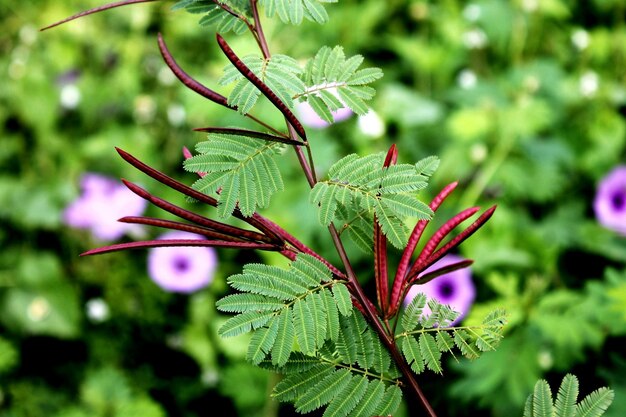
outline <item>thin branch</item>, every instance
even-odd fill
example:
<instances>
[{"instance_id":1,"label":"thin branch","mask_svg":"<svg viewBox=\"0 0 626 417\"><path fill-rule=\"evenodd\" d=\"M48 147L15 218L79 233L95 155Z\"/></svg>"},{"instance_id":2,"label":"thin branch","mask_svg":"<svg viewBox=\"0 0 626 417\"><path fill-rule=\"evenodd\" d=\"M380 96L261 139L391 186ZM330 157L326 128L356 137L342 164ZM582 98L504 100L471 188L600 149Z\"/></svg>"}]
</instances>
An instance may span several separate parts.
<instances>
[{"instance_id":1,"label":"thin branch","mask_svg":"<svg viewBox=\"0 0 626 417\"><path fill-rule=\"evenodd\" d=\"M242 237L250 241L273 242L271 238L263 234L229 225L209 219L205 217L179 207L149 193L142 188L122 178L122 182L134 193L158 207L188 221L192 222L216 231L224 233L228 235Z\"/></svg>"},{"instance_id":2,"label":"thin branch","mask_svg":"<svg viewBox=\"0 0 626 417\"><path fill-rule=\"evenodd\" d=\"M240 242L249 242L241 237L220 233L205 227L174 221L142 216L127 216L117 220L120 222L127 223L140 224L157 227L176 230L199 234L215 239L227 241Z\"/></svg>"},{"instance_id":3,"label":"thin branch","mask_svg":"<svg viewBox=\"0 0 626 417\"><path fill-rule=\"evenodd\" d=\"M302 125L294 114L287 106L261 79L256 76L234 52L225 40L220 34L215 34L220 47L226 56L236 69L265 95L270 101L285 117L294 128L300 137L305 141L307 140L305 131Z\"/></svg>"},{"instance_id":4,"label":"thin branch","mask_svg":"<svg viewBox=\"0 0 626 417\"><path fill-rule=\"evenodd\" d=\"M142 172L169 187L183 194L216 208L218 203L216 199L198 191L166 175L142 162L130 154L116 147L117 151L124 160ZM277 243L284 240L265 225L264 220L261 216L255 215L248 217L243 216L237 208L233 213L234 216L244 221L262 232L272 238L273 241Z\"/></svg>"},{"instance_id":5,"label":"thin branch","mask_svg":"<svg viewBox=\"0 0 626 417\"><path fill-rule=\"evenodd\" d=\"M226 134L250 137L267 141L283 143L297 146L306 145L306 143L298 140L295 141L286 136L277 136L268 134L261 132L246 129L234 128L208 127L203 128L194 128L193 131L212 133Z\"/></svg>"},{"instance_id":6,"label":"thin branch","mask_svg":"<svg viewBox=\"0 0 626 417\"><path fill-rule=\"evenodd\" d=\"M272 251L279 251L283 249L275 245L249 242L237 242L214 240L186 239L164 239L162 240L141 241L110 245L99 248L92 249L81 254L80 256L86 256L97 255L131 249L137 249L163 247L214 247L225 248L250 249Z\"/></svg>"},{"instance_id":7,"label":"thin branch","mask_svg":"<svg viewBox=\"0 0 626 417\"><path fill-rule=\"evenodd\" d=\"M40 31L44 31L68 22L88 15L93 14L114 8L127 5L157 1L159 0L125 0L107 4L100 6L78 13L67 18L40 29Z\"/></svg>"}]
</instances>

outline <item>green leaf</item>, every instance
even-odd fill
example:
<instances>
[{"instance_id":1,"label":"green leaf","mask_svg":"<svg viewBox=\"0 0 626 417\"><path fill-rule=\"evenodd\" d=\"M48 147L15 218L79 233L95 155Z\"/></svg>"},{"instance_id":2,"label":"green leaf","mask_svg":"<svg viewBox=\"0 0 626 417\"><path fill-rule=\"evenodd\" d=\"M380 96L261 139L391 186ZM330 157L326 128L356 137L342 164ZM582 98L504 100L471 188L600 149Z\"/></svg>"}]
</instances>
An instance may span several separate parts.
<instances>
[{"instance_id":1,"label":"green leaf","mask_svg":"<svg viewBox=\"0 0 626 417\"><path fill-rule=\"evenodd\" d=\"M312 324L314 331L315 346L320 347L323 345L326 338L327 330L327 316L322 294L318 293L314 293L306 296L306 301L311 314Z\"/></svg>"},{"instance_id":2,"label":"green leaf","mask_svg":"<svg viewBox=\"0 0 626 417\"><path fill-rule=\"evenodd\" d=\"M419 325L422 314L427 301L427 296L423 293L418 293L411 301L404 311L401 320L402 328L407 331L411 331L416 329Z\"/></svg>"},{"instance_id":3,"label":"green leaf","mask_svg":"<svg viewBox=\"0 0 626 417\"><path fill-rule=\"evenodd\" d=\"M422 333L419 338L419 346L422 357L427 368L436 373L442 374L443 370L441 366L441 352L438 347L434 337L430 334Z\"/></svg>"},{"instance_id":4,"label":"green leaf","mask_svg":"<svg viewBox=\"0 0 626 417\"><path fill-rule=\"evenodd\" d=\"M292 270L299 275L308 286L309 288L318 286L322 282L330 282L332 279L332 274L326 265L312 255L300 253L297 257L296 261L291 264Z\"/></svg>"},{"instance_id":5,"label":"green leaf","mask_svg":"<svg viewBox=\"0 0 626 417\"><path fill-rule=\"evenodd\" d=\"M552 417L553 408L552 397L548 383L544 380L539 380L536 384L534 389L533 398L533 417Z\"/></svg>"},{"instance_id":6,"label":"green leaf","mask_svg":"<svg viewBox=\"0 0 626 417\"><path fill-rule=\"evenodd\" d=\"M604 414L613 401L614 397L614 391L604 387L594 391L585 397L576 407L577 410L576 417L598 417Z\"/></svg>"},{"instance_id":7,"label":"green leaf","mask_svg":"<svg viewBox=\"0 0 626 417\"><path fill-rule=\"evenodd\" d=\"M415 169L417 174L429 177L434 173L439 166L440 162L439 158L436 156L431 156L424 158L419 161L415 164Z\"/></svg>"},{"instance_id":8,"label":"green leaf","mask_svg":"<svg viewBox=\"0 0 626 417\"><path fill-rule=\"evenodd\" d=\"M413 198L407 195L401 194L393 194L389 195L384 195L380 197L381 203L389 210L390 210L397 215L416 217L421 220L428 220L433 216L433 212L427 205L420 201L417 201Z\"/></svg>"},{"instance_id":9,"label":"green leaf","mask_svg":"<svg viewBox=\"0 0 626 417\"><path fill-rule=\"evenodd\" d=\"M216 302L216 307L219 311L228 312L234 312L239 313L247 311L277 311L283 309L286 305L280 300L275 298L263 296L255 294L230 294Z\"/></svg>"},{"instance_id":10,"label":"green leaf","mask_svg":"<svg viewBox=\"0 0 626 417\"><path fill-rule=\"evenodd\" d=\"M353 377L350 381L337 395L335 399L331 401L324 413L322 417L345 417L354 409L364 396L368 386L368 378L364 376L359 377Z\"/></svg>"},{"instance_id":11,"label":"green leaf","mask_svg":"<svg viewBox=\"0 0 626 417\"><path fill-rule=\"evenodd\" d=\"M376 409L383 399L385 391L385 384L380 380L369 381L367 389L364 394L361 401L360 401L352 412L351 417L370 417L374 415Z\"/></svg>"},{"instance_id":12,"label":"green leaf","mask_svg":"<svg viewBox=\"0 0 626 417\"><path fill-rule=\"evenodd\" d=\"M276 385L274 389L273 396L276 400L283 402L292 401L299 397L303 394L307 392L321 380L332 374L334 371L334 367L326 364L319 365L307 371L294 373L289 375Z\"/></svg>"},{"instance_id":13,"label":"green leaf","mask_svg":"<svg viewBox=\"0 0 626 417\"><path fill-rule=\"evenodd\" d=\"M351 316L353 307L350 294L348 288L342 283L338 282L333 285L332 290L333 296L337 304L337 307L340 313L344 316Z\"/></svg>"},{"instance_id":14,"label":"green leaf","mask_svg":"<svg viewBox=\"0 0 626 417\"><path fill-rule=\"evenodd\" d=\"M337 305L331 293L327 289L323 289L320 294L320 297L323 302L326 313L327 327L327 338L335 342L338 338L340 330L339 318L339 314Z\"/></svg>"},{"instance_id":15,"label":"green leaf","mask_svg":"<svg viewBox=\"0 0 626 417\"><path fill-rule=\"evenodd\" d=\"M419 345L416 339L412 336L408 336L403 338L402 343L402 351L405 358L407 362L411 367L411 368L417 375L424 371L425 368L424 363Z\"/></svg>"},{"instance_id":16,"label":"green leaf","mask_svg":"<svg viewBox=\"0 0 626 417\"><path fill-rule=\"evenodd\" d=\"M253 364L257 365L265 358L267 353L269 353L273 346L276 339L279 320L273 320L270 326L268 327L261 328L255 331L251 338L247 353L247 360Z\"/></svg>"},{"instance_id":17,"label":"green leaf","mask_svg":"<svg viewBox=\"0 0 626 417\"><path fill-rule=\"evenodd\" d=\"M478 357L480 353L476 349L471 342L471 338L467 332L463 330L457 330L454 334L454 340L456 345L459 349L463 355L469 359L474 359Z\"/></svg>"},{"instance_id":18,"label":"green leaf","mask_svg":"<svg viewBox=\"0 0 626 417\"><path fill-rule=\"evenodd\" d=\"M289 23L297 25L301 23L304 18L321 24L327 22L328 15L325 9L320 3L325 3L325 0L260 0L260 4L265 7L266 17L272 17L277 14L283 23Z\"/></svg>"},{"instance_id":19,"label":"green leaf","mask_svg":"<svg viewBox=\"0 0 626 417\"><path fill-rule=\"evenodd\" d=\"M568 417L576 415L576 405L579 389L578 379L573 375L567 374L564 378L559 388L555 403L555 417Z\"/></svg>"},{"instance_id":20,"label":"green leaf","mask_svg":"<svg viewBox=\"0 0 626 417\"><path fill-rule=\"evenodd\" d=\"M296 409L299 413L306 413L315 410L328 403L347 385L349 384L352 378L351 373L348 369L340 369L327 376L297 399L295 403Z\"/></svg>"},{"instance_id":21,"label":"green leaf","mask_svg":"<svg viewBox=\"0 0 626 417\"><path fill-rule=\"evenodd\" d=\"M302 80L308 87L301 94L297 94L295 98L304 98L311 103L317 113L325 120L330 123L333 119L328 117L330 112L346 106L358 114L366 114L369 109L364 100L370 100L374 95L376 91L366 85L382 77L382 71L378 68L371 68L357 69L363 63L363 57L359 55L346 59L343 49L340 45L331 49L324 45L306 65L304 72L301 76Z\"/></svg>"},{"instance_id":22,"label":"green leaf","mask_svg":"<svg viewBox=\"0 0 626 417\"><path fill-rule=\"evenodd\" d=\"M279 316L277 320L277 335L271 350L271 357L273 365L281 366L285 365L289 358L289 356L293 346L295 334L291 313L289 309L284 309Z\"/></svg>"},{"instance_id":23,"label":"green leaf","mask_svg":"<svg viewBox=\"0 0 626 417\"><path fill-rule=\"evenodd\" d=\"M229 319L222 325L218 331L218 334L223 337L231 337L246 333L263 326L270 320L275 313L271 312L266 312L260 313L252 311L248 311L237 315Z\"/></svg>"},{"instance_id":24,"label":"green leaf","mask_svg":"<svg viewBox=\"0 0 626 417\"><path fill-rule=\"evenodd\" d=\"M385 416L392 415L396 410L400 404L402 397L402 392L397 385L391 385L387 387L383 399L376 409L375 413L372 415L381 416Z\"/></svg>"},{"instance_id":25,"label":"green leaf","mask_svg":"<svg viewBox=\"0 0 626 417\"><path fill-rule=\"evenodd\" d=\"M283 145L276 142L269 142L243 135L219 133L209 133L206 141L199 143L196 147L197 155L185 160L184 167L187 171L205 173L204 177L194 183L193 188L204 193L213 194L218 200L218 214L223 218L230 216L237 205L245 216L250 216L254 214L258 207L266 207L269 203L272 195L283 189L283 182L279 171L273 158L283 149ZM220 192L216 193L219 188Z\"/></svg>"},{"instance_id":26,"label":"green leaf","mask_svg":"<svg viewBox=\"0 0 626 417\"><path fill-rule=\"evenodd\" d=\"M293 319L296 336L302 352L308 355L314 354L315 350L315 343L316 341L314 323L312 315L307 303L303 300L299 298L295 303L292 309L293 313Z\"/></svg>"}]
</instances>

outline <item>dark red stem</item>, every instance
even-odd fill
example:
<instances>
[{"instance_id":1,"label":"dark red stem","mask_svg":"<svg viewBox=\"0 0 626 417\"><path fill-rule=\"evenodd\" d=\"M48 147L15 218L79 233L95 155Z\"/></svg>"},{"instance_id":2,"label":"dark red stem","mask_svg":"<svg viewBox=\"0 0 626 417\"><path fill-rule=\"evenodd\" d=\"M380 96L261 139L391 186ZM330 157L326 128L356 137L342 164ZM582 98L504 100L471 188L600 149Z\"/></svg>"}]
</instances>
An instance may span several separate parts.
<instances>
[{"instance_id":1,"label":"dark red stem","mask_svg":"<svg viewBox=\"0 0 626 417\"><path fill-rule=\"evenodd\" d=\"M276 245L250 242L238 242L214 240L186 239L175 240L173 239L164 239L160 240L142 241L117 244L89 250L81 254L81 256L97 255L102 254L131 249L136 249L162 247L182 246L189 247L197 246L202 247L212 247L261 250L272 251L280 251L282 249Z\"/></svg>"},{"instance_id":2,"label":"dark red stem","mask_svg":"<svg viewBox=\"0 0 626 417\"><path fill-rule=\"evenodd\" d=\"M280 111L293 127L301 138L305 141L307 140L305 130L299 121L293 113L264 82L253 73L234 52L225 40L220 34L215 34L220 47L226 56L239 72L261 91L279 111Z\"/></svg>"},{"instance_id":3,"label":"dark red stem","mask_svg":"<svg viewBox=\"0 0 626 417\"><path fill-rule=\"evenodd\" d=\"M125 0L107 4L81 12L62 20L45 27L40 30L43 31L60 25L68 22L85 16L103 11L122 6L134 4L151 2L159 0Z\"/></svg>"}]
</instances>

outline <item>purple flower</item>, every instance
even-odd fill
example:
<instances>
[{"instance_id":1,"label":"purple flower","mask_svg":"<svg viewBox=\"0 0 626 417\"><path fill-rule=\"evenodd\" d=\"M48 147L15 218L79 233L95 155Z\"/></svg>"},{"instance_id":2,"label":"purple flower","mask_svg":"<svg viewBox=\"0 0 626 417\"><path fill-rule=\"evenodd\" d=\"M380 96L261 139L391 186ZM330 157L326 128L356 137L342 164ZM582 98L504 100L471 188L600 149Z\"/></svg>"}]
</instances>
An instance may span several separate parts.
<instances>
[{"instance_id":1,"label":"purple flower","mask_svg":"<svg viewBox=\"0 0 626 417\"><path fill-rule=\"evenodd\" d=\"M209 285L212 281L217 264L217 256L215 250L210 247L160 247L151 249L148 256L148 272L152 280L163 289L170 292L191 293ZM205 240L204 236L180 231L171 231L162 235L158 239L196 239Z\"/></svg>"},{"instance_id":2,"label":"purple flower","mask_svg":"<svg viewBox=\"0 0 626 417\"><path fill-rule=\"evenodd\" d=\"M440 276L425 284L421 285L414 285L409 291L404 301L406 306L418 293L424 293L428 299L434 298L442 304L449 305L452 309L462 314L451 324L457 323L469 310L475 298L475 288L471 278L471 273L469 268L464 268ZM435 263L424 271L421 276L445 266L463 261L463 258L456 255L448 254ZM430 314L430 309L427 305L424 310L425 315Z\"/></svg>"},{"instance_id":3,"label":"purple flower","mask_svg":"<svg viewBox=\"0 0 626 417\"><path fill-rule=\"evenodd\" d=\"M99 174L91 173L85 173L81 179L82 194L66 208L63 214L63 221L68 225L75 228L88 229L97 239L105 241L115 240L127 233L136 233L141 231L140 225L123 223L117 221L120 217L129 216L137 216L142 214L147 206L147 202L130 191L119 181Z\"/></svg>"},{"instance_id":4,"label":"purple flower","mask_svg":"<svg viewBox=\"0 0 626 417\"><path fill-rule=\"evenodd\" d=\"M329 124L325 121L316 113L308 102L298 102L296 105L296 112L300 121L304 126L321 129L329 126ZM348 107L344 107L331 112L334 122L342 121L350 117L353 113ZM328 90L336 96L338 96L335 90Z\"/></svg>"},{"instance_id":5,"label":"purple flower","mask_svg":"<svg viewBox=\"0 0 626 417\"><path fill-rule=\"evenodd\" d=\"M601 225L626 236L626 166L622 165L615 168L605 177L601 180L595 196L593 205L596 217Z\"/></svg>"}]
</instances>

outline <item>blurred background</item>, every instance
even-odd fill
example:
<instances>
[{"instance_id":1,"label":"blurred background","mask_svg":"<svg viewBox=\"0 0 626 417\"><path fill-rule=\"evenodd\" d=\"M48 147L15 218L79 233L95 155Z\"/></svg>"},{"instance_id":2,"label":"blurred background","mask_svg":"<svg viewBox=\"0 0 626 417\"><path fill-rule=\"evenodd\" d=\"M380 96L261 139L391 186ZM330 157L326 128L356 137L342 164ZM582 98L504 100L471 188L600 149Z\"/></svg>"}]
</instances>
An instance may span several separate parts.
<instances>
[{"instance_id":1,"label":"blurred background","mask_svg":"<svg viewBox=\"0 0 626 417\"><path fill-rule=\"evenodd\" d=\"M620 0L485 0L479 1L345 0L327 6L331 22L323 27L309 22L297 27L265 21L271 51L307 60L323 45L343 45L347 55L363 54L367 65L382 67L386 76L374 85L379 92L370 104L377 117L349 117L330 126L308 129L320 173L345 154L379 152L397 143L401 162L411 163L434 153L443 161L423 196L426 201L452 180L461 184L439 212L434 224L467 207L499 205L491 221L460 248L459 255L476 260L470 269L477 297L463 323L480 320L489 309L502 306L510 313L506 337L499 349L473 362L450 360L443 376L425 373L419 380L441 416L518 416L538 377L546 378L554 389L568 371L581 378L581 395L607 384L617 392L607 417L624 416L626 408L626 173L619 166L626 164L626 3ZM190 130L195 127L236 125L248 127L248 121L180 86L160 58L155 35L161 31L179 65L201 82L225 94L217 82L226 61L215 44L214 29L197 24L201 16L170 10L172 1L142 4L93 15L42 33L38 28L101 3L96 1L7 1L0 4L0 129L0 416L5 417L190 417L220 414L259 417L295 415L292 408L268 400L277 377L245 364L245 338L219 339L216 328L227 318L213 308L215 300L228 292L225 278L252 260L283 264L283 260L261 254L217 250L199 288L173 290L153 276L148 250L80 258L79 253L102 245L156 237L164 231L149 229L111 229L106 213L169 216L116 193L122 177L138 183L156 195L205 214L211 213L128 166L115 152L116 145L188 185L196 179L182 170L182 146L193 147L203 136ZM304 181L290 153L281 166L287 188L264 213L329 259L337 258L324 230L318 227ZM372 270L369 256L350 246L359 276L367 284ZM279 128L281 116L262 103L254 112ZM227 36L240 54L254 50L250 37ZM418 415L417 407L409 398L397 416Z\"/></svg>"}]
</instances>

